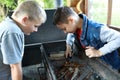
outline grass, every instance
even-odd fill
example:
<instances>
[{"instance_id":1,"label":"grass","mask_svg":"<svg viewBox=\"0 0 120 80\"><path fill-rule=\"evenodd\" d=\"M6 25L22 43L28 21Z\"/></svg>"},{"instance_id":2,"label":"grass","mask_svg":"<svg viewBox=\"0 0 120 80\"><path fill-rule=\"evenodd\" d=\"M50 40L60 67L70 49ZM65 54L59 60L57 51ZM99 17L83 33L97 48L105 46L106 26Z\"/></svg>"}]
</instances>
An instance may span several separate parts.
<instances>
[{"instance_id":1,"label":"grass","mask_svg":"<svg viewBox=\"0 0 120 80\"><path fill-rule=\"evenodd\" d=\"M108 7L107 9L108 5L107 6L108 2L107 1L109 0L99 0L101 1L97 0L94 0L92 3L92 10L93 8L92 12L93 10L92 14L92 18L97 21L103 23L105 23L106 25L107 21L107 15ZM120 27L120 10L119 6L120 8L119 1L120 0L113 0L113 1L112 5L113 3L112 10L112 14L111 21L111 25L118 26Z\"/></svg>"}]
</instances>

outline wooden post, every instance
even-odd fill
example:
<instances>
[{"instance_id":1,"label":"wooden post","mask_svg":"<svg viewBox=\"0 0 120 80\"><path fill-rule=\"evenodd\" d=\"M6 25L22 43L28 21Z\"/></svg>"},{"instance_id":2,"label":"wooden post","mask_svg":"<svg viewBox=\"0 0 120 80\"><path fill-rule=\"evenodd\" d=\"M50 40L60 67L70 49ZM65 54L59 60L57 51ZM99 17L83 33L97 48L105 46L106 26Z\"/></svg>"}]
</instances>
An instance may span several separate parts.
<instances>
[{"instance_id":1,"label":"wooden post","mask_svg":"<svg viewBox=\"0 0 120 80\"><path fill-rule=\"evenodd\" d=\"M83 12L87 15L85 16L88 16L88 0L84 0L84 6L85 4L84 9L85 11Z\"/></svg>"},{"instance_id":2,"label":"wooden post","mask_svg":"<svg viewBox=\"0 0 120 80\"><path fill-rule=\"evenodd\" d=\"M107 20L107 24L108 26L111 25L111 21L112 11L112 0L108 0L108 13Z\"/></svg>"},{"instance_id":3,"label":"wooden post","mask_svg":"<svg viewBox=\"0 0 120 80\"><path fill-rule=\"evenodd\" d=\"M85 9L84 11L85 8L85 4L84 6L85 3L85 0L67 0L67 6L71 7L76 11L74 12L80 13L84 13Z\"/></svg>"}]
</instances>

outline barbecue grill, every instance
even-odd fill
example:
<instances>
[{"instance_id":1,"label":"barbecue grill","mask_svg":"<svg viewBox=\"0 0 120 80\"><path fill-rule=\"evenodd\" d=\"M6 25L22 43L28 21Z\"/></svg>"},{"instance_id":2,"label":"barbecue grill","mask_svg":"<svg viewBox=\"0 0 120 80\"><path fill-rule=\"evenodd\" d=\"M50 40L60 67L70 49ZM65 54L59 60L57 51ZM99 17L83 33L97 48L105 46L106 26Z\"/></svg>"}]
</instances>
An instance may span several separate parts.
<instances>
[{"instance_id":1,"label":"barbecue grill","mask_svg":"<svg viewBox=\"0 0 120 80\"><path fill-rule=\"evenodd\" d=\"M37 33L34 33L29 36L25 36L25 51L22 63L23 65L23 73L25 77L25 80L47 80L119 80L120 78L120 74L109 65L105 63L98 58L94 58L90 59L87 57L83 51L79 51L79 54L76 54L74 55L68 60L65 59L64 54L66 48L66 44L65 40L66 38L66 34L62 31L56 28L56 26L52 24L52 19L55 9L51 9L53 10L46 10L47 16L47 22L40 27Z\"/></svg>"}]
</instances>

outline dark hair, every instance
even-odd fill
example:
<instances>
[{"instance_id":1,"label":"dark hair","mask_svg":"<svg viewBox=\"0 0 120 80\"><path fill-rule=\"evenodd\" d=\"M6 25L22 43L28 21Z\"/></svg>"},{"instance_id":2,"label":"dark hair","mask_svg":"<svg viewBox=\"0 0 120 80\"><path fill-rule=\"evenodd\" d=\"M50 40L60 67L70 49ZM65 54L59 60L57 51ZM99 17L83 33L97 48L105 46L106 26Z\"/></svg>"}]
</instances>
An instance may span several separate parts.
<instances>
[{"instance_id":1,"label":"dark hair","mask_svg":"<svg viewBox=\"0 0 120 80\"><path fill-rule=\"evenodd\" d=\"M68 23L68 22L67 18L72 15L74 15L75 12L74 12L72 8L65 6L63 7L58 7L56 11L54 12L53 19L53 24L55 25L61 23Z\"/></svg>"}]
</instances>

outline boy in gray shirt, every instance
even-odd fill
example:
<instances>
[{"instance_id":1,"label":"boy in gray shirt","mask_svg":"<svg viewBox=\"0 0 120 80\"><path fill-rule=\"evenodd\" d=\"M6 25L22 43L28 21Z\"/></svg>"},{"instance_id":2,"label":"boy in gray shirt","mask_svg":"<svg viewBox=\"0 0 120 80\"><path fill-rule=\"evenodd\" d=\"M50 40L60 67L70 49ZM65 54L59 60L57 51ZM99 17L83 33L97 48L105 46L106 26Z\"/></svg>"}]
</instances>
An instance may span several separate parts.
<instances>
[{"instance_id":1,"label":"boy in gray shirt","mask_svg":"<svg viewBox=\"0 0 120 80\"><path fill-rule=\"evenodd\" d=\"M0 80L22 80L22 68L21 63L24 51L24 34L29 35L30 35L31 32L37 32L39 26L46 21L46 14L45 12L40 6L37 2L30 0L29 1L25 1L23 2L19 5L17 7L13 13L12 16L8 17L0 23Z\"/></svg>"}]
</instances>

